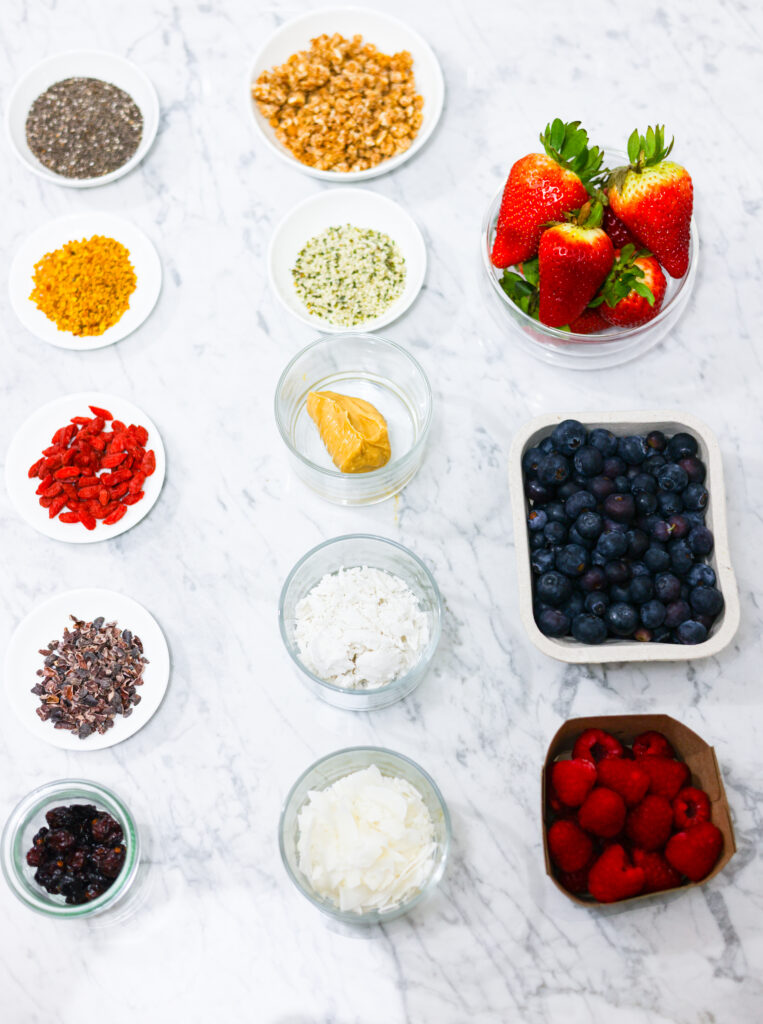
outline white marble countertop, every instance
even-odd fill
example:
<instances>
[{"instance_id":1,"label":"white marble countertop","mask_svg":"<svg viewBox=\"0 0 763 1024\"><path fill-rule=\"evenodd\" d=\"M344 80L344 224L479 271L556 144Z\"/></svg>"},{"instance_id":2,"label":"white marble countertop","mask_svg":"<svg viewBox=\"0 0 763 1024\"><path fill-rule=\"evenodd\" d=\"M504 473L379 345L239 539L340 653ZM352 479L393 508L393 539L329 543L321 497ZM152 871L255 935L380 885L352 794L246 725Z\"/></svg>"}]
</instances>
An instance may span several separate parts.
<instances>
[{"instance_id":1,"label":"white marble countertop","mask_svg":"<svg viewBox=\"0 0 763 1024\"><path fill-rule=\"evenodd\" d=\"M7 716L0 717L0 818L33 786L65 775L99 779L134 805L150 843L146 899L129 919L63 923L33 916L0 884L0 1016L5 1024L244 1020L267 1024L500 1024L504 1022L750 1024L763 1016L762 750L760 668L763 476L759 328L763 312L759 117L763 20L755 5L712 0L705 3L501 4L484 0L384 4L426 34L442 62L448 90L442 123L418 158L368 186L403 203L424 230L431 260L425 289L409 315L383 333L413 350L432 378L437 415L422 471L399 498L373 508L345 510L322 503L292 479L272 416L272 394L282 366L313 334L279 307L266 283L264 257L271 229L292 204L326 186L279 163L256 139L245 108L245 76L255 48L276 25L309 5L281 2L41 4L10 0L3 7L1 94L41 55L78 46L112 49L138 61L158 87L163 116L157 143L140 169L106 188L77 191L39 182L2 147L2 281L19 241L48 218L79 210L116 210L146 230L161 252L166 281L157 309L139 332L113 347L81 355L48 347L18 326L1 287L0 449L4 454L16 424L44 401L88 386L122 394L155 418L168 449L168 475L161 499L147 520L114 542L78 547L47 541L23 524L0 494L3 547L1 651L19 619L48 594L83 585L116 587L149 606L172 645L173 673L165 703L148 726L125 744L100 753L66 753L32 740ZM515 427L539 412L653 406L699 413L721 437L730 506L730 542L743 600L741 632L722 658L690 665L564 667L535 652L520 626L506 479L507 453ZM679 329L646 359L587 375L544 367L518 350L481 306L477 247L481 217L513 159L534 148L537 132L555 115L582 119L597 139L616 140L658 118L679 135L675 156L693 171L702 254L699 281ZM735 822L739 853L712 884L668 901L656 898L623 912L575 908L544 876L539 819L539 773L547 743L564 717L659 710L681 717L717 749ZM437 893L409 917L368 933L335 930L290 886L279 860L275 830L281 801L296 776L318 756L346 745L381 744L415 757L438 781L453 814L454 846L449 870ZM377 532L411 546L432 568L446 600L445 630L433 670L413 698L374 715L343 713L315 700L293 675L277 631L276 604L282 580L297 558L323 538L354 531Z\"/></svg>"}]
</instances>

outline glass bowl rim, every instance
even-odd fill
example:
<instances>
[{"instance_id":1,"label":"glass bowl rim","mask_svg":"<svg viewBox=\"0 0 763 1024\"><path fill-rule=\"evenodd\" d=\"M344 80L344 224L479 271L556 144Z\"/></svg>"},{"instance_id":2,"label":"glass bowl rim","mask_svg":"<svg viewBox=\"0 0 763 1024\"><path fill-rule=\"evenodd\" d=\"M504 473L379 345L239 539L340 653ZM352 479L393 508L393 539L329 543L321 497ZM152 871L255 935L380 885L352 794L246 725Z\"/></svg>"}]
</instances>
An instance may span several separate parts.
<instances>
[{"instance_id":1,"label":"glass bowl rim","mask_svg":"<svg viewBox=\"0 0 763 1024\"><path fill-rule=\"evenodd\" d=\"M2 872L10 889L21 902L37 912L61 918L73 918L87 916L107 907L129 888L138 871L141 850L140 835L134 816L122 799L113 790L93 780L67 777L46 782L30 791L17 802L6 819L0 841L0 856ZM122 869L112 885L100 896L85 904L57 904L43 888L39 896L31 893L22 884L15 855L15 843L20 826L30 813L42 812L41 804L55 800L57 794L70 789L83 790L95 803L100 799L113 804L121 815L125 833L129 836L129 854ZM72 796L72 800L83 799Z\"/></svg>"},{"instance_id":2,"label":"glass bowl rim","mask_svg":"<svg viewBox=\"0 0 763 1024\"><path fill-rule=\"evenodd\" d=\"M407 913L420 903L431 889L438 885L443 875L449 858L452 839L452 823L449 809L440 789L430 774L417 762L405 755L386 747L371 745L358 745L335 750L317 759L302 772L290 788L282 804L278 824L279 853L286 873L299 892L315 907L333 918L346 923L363 925L381 923ZM443 838L431 874L420 890L406 902L398 905L385 913L377 910L360 913L339 910L320 898L308 888L308 880L303 881L293 872L286 853L284 834L286 813L297 789L311 773L317 770L323 765L342 755L354 755L367 753L385 755L393 762L397 761L422 776L430 788L442 814L443 822ZM353 771L362 769L350 769L347 774Z\"/></svg>"},{"instance_id":3,"label":"glass bowl rim","mask_svg":"<svg viewBox=\"0 0 763 1024\"><path fill-rule=\"evenodd\" d=\"M331 479L346 480L350 477L368 478L378 474L389 474L403 463L409 460L423 448L427 440L433 416L433 392L428 376L419 362L407 349L397 343L372 333L350 332L323 334L297 352L289 361L279 377L274 394L274 414L279 434L290 452L311 470ZM345 473L335 468L327 468L319 465L302 454L293 444L287 433L278 410L278 400L283 388L285 379L297 361L318 346L350 339L355 338L378 343L396 351L409 361L423 382L426 396L426 415L420 432L413 444L404 454L392 459L383 466L369 472L356 474Z\"/></svg>"},{"instance_id":4,"label":"glass bowl rim","mask_svg":"<svg viewBox=\"0 0 763 1024\"><path fill-rule=\"evenodd\" d=\"M285 649L299 671L328 691L359 698L378 693L388 693L393 689L403 689L420 670L430 664L441 639L443 607L442 596L433 574L419 556L399 542L375 534L353 533L340 535L324 541L307 551L294 565L286 577L279 596L278 609L279 630ZM312 673L299 659L293 650L286 633L284 611L286 594L298 570L313 556L322 550L344 541L367 541L376 542L396 549L412 560L422 569L434 596L433 608L434 626L425 651L417 662L406 672L389 683L380 687L361 689L353 689L336 685Z\"/></svg>"},{"instance_id":5,"label":"glass bowl rim","mask_svg":"<svg viewBox=\"0 0 763 1024\"><path fill-rule=\"evenodd\" d=\"M490 239L494 217L501 200L505 186L501 186L490 202L483 218L480 247L482 264L486 272L492 291L496 293L502 304L518 316L522 324L539 331L552 340L566 343L569 348L592 351L629 340L642 334L665 319L689 283L693 284L697 271L700 242L695 217L691 216L690 259L687 271L677 283L677 289L668 302L652 320L634 327L614 329L613 333L597 338L596 335L575 333L548 326L528 315L508 297L501 287L495 271L512 268L495 268L490 259ZM626 152L604 147L605 154L628 160Z\"/></svg>"}]
</instances>

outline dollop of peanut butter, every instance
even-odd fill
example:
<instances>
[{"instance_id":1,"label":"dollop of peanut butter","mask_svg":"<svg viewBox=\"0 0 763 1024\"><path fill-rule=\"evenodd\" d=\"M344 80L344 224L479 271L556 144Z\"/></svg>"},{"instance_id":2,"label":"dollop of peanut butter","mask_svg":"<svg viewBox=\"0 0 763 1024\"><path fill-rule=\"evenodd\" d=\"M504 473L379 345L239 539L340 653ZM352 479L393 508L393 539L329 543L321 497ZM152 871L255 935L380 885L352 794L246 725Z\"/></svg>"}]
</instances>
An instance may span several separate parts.
<instances>
[{"instance_id":1,"label":"dollop of peanut butter","mask_svg":"<svg viewBox=\"0 0 763 1024\"><path fill-rule=\"evenodd\" d=\"M391 452L386 421L383 415L370 403L362 399L329 391L309 392L306 410L317 426L321 437L338 470L347 473L363 473L382 467L390 460Z\"/></svg>"}]
</instances>

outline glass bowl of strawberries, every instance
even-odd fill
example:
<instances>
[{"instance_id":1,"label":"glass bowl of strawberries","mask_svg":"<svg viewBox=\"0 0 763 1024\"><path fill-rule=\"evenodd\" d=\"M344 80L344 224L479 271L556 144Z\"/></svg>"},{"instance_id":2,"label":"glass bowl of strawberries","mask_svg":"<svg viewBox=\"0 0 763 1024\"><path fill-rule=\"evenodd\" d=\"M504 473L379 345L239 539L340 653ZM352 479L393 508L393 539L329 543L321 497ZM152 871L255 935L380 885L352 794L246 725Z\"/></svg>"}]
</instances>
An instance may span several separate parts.
<instances>
[{"instance_id":1,"label":"glass bowl of strawberries","mask_svg":"<svg viewBox=\"0 0 763 1024\"><path fill-rule=\"evenodd\" d=\"M684 168L668 159L673 143L665 144L663 127L649 128L644 135L634 132L628 141L628 151L589 146L587 134L577 122L565 124L556 119L540 136L544 153L529 154L513 164L507 182L488 207L482 226L481 251L485 299L501 327L508 324L523 347L541 361L574 369L594 369L626 363L660 342L677 323L689 300L697 273L699 241L692 210L692 180Z\"/></svg>"}]
</instances>

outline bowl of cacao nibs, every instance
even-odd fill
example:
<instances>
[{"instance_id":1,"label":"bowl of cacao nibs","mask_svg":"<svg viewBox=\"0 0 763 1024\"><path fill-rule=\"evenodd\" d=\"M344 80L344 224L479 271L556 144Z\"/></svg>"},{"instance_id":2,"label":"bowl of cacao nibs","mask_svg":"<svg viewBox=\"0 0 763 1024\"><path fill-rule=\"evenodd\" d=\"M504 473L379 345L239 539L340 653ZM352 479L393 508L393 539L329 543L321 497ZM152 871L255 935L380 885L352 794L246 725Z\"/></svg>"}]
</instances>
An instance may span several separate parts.
<instances>
[{"instance_id":1,"label":"bowl of cacao nibs","mask_svg":"<svg viewBox=\"0 0 763 1024\"><path fill-rule=\"evenodd\" d=\"M15 896L31 909L49 916L71 918L101 913L112 907L127 894L137 875L140 852L139 834L132 814L118 796L100 784L86 780L66 779L48 783L34 790L21 800L7 820L0 842L3 874Z\"/></svg>"},{"instance_id":2,"label":"bowl of cacao nibs","mask_svg":"<svg viewBox=\"0 0 763 1024\"><path fill-rule=\"evenodd\" d=\"M692 416L678 411L541 416L527 423L515 437L510 458L510 475L522 621L536 647L553 658L572 663L687 660L716 655L730 643L739 625L739 598L729 553L722 465L719 444L708 427Z\"/></svg>"}]
</instances>

